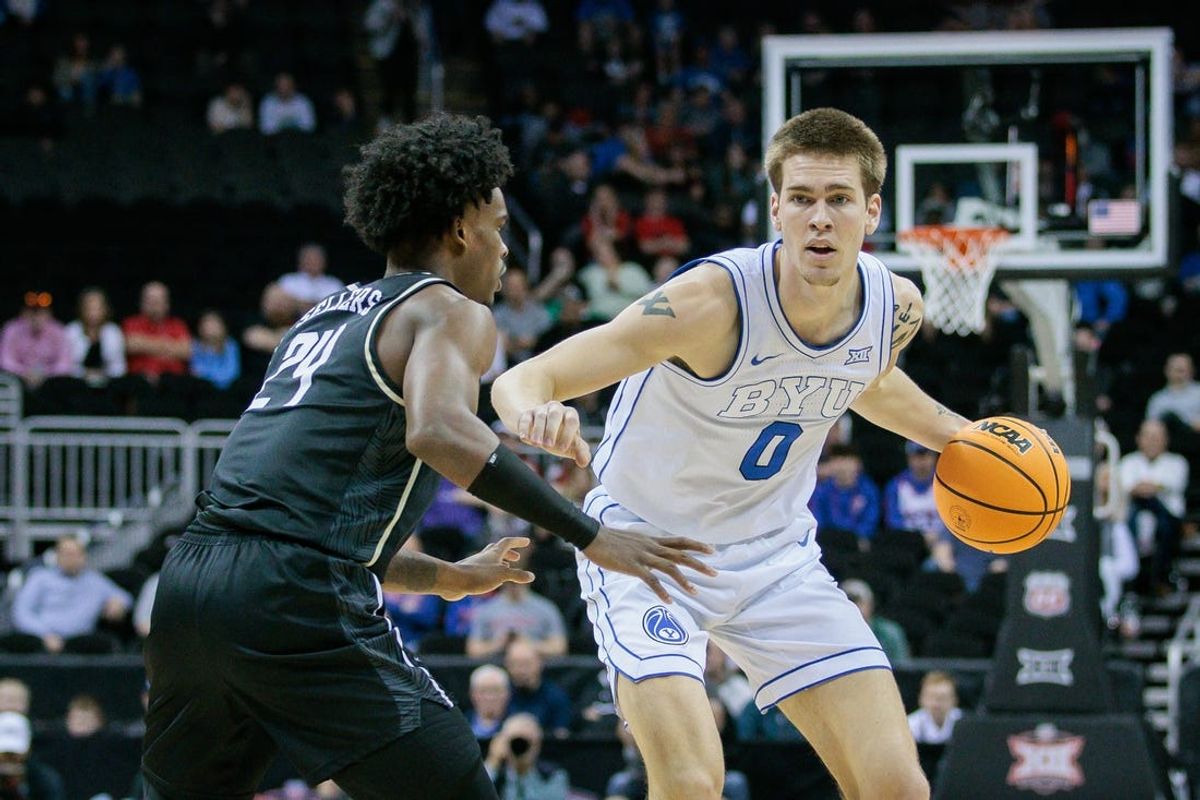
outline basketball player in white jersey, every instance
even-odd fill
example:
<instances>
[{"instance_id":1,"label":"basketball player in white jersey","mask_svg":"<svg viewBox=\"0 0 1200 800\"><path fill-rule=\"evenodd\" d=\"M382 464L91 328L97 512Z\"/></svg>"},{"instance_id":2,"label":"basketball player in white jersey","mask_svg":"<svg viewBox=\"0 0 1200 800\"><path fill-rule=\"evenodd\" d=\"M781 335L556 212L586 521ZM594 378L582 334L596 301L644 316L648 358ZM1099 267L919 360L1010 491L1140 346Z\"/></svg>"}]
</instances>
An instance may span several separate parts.
<instances>
[{"instance_id":1,"label":"basketball player in white jersey","mask_svg":"<svg viewBox=\"0 0 1200 800\"><path fill-rule=\"evenodd\" d=\"M938 452L966 421L929 398L894 364L921 324L923 304L915 286L860 249L879 222L886 155L876 135L859 120L835 109L813 109L789 120L775 133L765 158L772 186L771 219L782 239L751 249L735 249L694 262L608 323L573 337L503 375L494 385L493 403L503 419L524 441L586 464L590 458L574 412L560 403L620 381L594 462L599 484L587 498L584 511L611 527L661 536L687 535L715 546L715 554L702 558L718 575L673 576L687 588L666 587L674 602L665 605L636 577L620 575L579 559L582 588L619 707L645 758L653 800L715 800L722 794L722 748L702 683L706 643L710 637L747 672L760 711L777 705L816 749L848 798L927 798L929 793L888 661L860 614L821 565L808 504L815 482L818 457L828 430L847 409Z\"/></svg>"}]
</instances>

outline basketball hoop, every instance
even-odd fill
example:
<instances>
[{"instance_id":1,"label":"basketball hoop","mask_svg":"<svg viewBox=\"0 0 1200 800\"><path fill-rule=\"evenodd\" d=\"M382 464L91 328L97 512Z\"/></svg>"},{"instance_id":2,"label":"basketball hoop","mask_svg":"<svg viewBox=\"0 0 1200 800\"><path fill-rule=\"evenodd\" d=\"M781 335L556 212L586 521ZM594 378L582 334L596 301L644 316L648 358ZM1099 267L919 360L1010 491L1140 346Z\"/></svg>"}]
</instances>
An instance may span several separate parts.
<instances>
[{"instance_id":1,"label":"basketball hoop","mask_svg":"<svg viewBox=\"0 0 1200 800\"><path fill-rule=\"evenodd\" d=\"M984 328L987 291L995 271L997 246L1010 236L1006 229L995 227L966 227L950 225L921 225L899 233L899 248L910 253L920 262L925 288L925 315L940 331L962 335L981 332Z\"/></svg>"}]
</instances>

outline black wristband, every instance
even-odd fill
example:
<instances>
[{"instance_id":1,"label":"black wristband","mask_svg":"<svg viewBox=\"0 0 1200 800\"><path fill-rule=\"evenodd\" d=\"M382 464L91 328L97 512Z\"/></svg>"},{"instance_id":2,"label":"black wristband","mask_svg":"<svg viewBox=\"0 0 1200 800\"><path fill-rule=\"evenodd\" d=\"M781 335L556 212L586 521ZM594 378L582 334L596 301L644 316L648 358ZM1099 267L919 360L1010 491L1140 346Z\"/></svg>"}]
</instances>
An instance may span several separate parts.
<instances>
[{"instance_id":1,"label":"black wristband","mask_svg":"<svg viewBox=\"0 0 1200 800\"><path fill-rule=\"evenodd\" d=\"M482 470L467 489L471 494L554 534L581 550L587 547L595 538L599 530L599 523L586 515L572 503L558 493L532 470L510 449L501 444L489 457Z\"/></svg>"}]
</instances>

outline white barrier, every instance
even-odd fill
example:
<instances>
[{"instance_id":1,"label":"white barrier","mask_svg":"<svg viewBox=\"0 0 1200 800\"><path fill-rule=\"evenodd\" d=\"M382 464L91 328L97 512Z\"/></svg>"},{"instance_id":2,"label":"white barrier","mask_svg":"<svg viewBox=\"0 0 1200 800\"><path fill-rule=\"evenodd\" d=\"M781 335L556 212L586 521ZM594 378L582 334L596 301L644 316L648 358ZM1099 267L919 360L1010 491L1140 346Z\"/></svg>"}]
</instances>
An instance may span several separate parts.
<instances>
[{"instance_id":1,"label":"white barrier","mask_svg":"<svg viewBox=\"0 0 1200 800\"><path fill-rule=\"evenodd\" d=\"M8 558L23 559L32 553L33 543L119 518L124 522L146 521L154 514L157 501L165 492L176 491L188 498L196 493L210 474L235 420L202 420L191 424L167 418L85 417L40 417L17 419L8 430L0 430L0 529L5 534Z\"/></svg>"}]
</instances>

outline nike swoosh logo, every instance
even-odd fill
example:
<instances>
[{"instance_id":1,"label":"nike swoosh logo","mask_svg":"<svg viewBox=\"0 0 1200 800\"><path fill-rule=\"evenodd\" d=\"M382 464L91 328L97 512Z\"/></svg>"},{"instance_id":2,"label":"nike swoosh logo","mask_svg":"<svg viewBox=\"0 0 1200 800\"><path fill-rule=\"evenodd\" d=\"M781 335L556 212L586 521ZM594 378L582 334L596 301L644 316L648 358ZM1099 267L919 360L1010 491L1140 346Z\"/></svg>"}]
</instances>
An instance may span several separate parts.
<instances>
[{"instance_id":1,"label":"nike swoosh logo","mask_svg":"<svg viewBox=\"0 0 1200 800\"><path fill-rule=\"evenodd\" d=\"M798 545L803 548L808 542L812 532L811 530L806 533L802 539L798 541Z\"/></svg>"},{"instance_id":2,"label":"nike swoosh logo","mask_svg":"<svg viewBox=\"0 0 1200 800\"><path fill-rule=\"evenodd\" d=\"M775 354L768 356L762 357L754 356L751 358L751 362L752 366L756 366L762 363L771 359L778 357L783 354Z\"/></svg>"}]
</instances>

